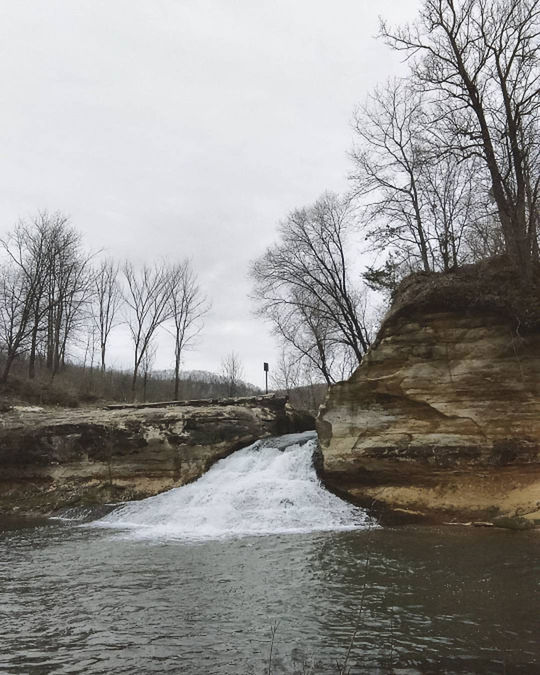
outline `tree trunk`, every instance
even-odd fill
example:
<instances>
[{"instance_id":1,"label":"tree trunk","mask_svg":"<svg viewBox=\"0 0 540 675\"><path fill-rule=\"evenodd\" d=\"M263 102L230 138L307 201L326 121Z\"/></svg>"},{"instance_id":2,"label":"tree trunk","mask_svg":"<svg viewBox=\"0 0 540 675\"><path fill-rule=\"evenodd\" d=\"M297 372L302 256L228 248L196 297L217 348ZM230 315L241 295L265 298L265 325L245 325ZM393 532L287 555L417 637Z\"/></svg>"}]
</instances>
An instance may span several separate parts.
<instances>
[{"instance_id":1,"label":"tree trunk","mask_svg":"<svg viewBox=\"0 0 540 675\"><path fill-rule=\"evenodd\" d=\"M179 396L179 383L180 361L180 355L178 351L179 350L177 350L175 362L175 377L174 396L174 400L178 400Z\"/></svg>"},{"instance_id":2,"label":"tree trunk","mask_svg":"<svg viewBox=\"0 0 540 675\"><path fill-rule=\"evenodd\" d=\"M423 263L424 271L429 272L431 271L428 254L427 246L422 225L418 224L418 229L419 241L422 263Z\"/></svg>"},{"instance_id":3,"label":"tree trunk","mask_svg":"<svg viewBox=\"0 0 540 675\"><path fill-rule=\"evenodd\" d=\"M46 366L47 370L52 370L53 366L54 355L54 313L51 300L50 302L50 307L47 314L47 332L46 355Z\"/></svg>"},{"instance_id":4,"label":"tree trunk","mask_svg":"<svg viewBox=\"0 0 540 675\"><path fill-rule=\"evenodd\" d=\"M8 377L13 363L15 359L15 353L11 352L11 353L8 352L7 358L1 378L1 380L3 383L7 382Z\"/></svg>"},{"instance_id":5,"label":"tree trunk","mask_svg":"<svg viewBox=\"0 0 540 675\"><path fill-rule=\"evenodd\" d=\"M148 374L145 370L144 372L143 381L143 403L146 402L147 382Z\"/></svg>"},{"instance_id":6,"label":"tree trunk","mask_svg":"<svg viewBox=\"0 0 540 675\"><path fill-rule=\"evenodd\" d=\"M136 402L136 388L138 371L138 367L137 364L134 368L132 379L131 388L131 394L132 402Z\"/></svg>"},{"instance_id":7,"label":"tree trunk","mask_svg":"<svg viewBox=\"0 0 540 675\"><path fill-rule=\"evenodd\" d=\"M35 379L35 369L37 346L38 322L36 321L32 330L31 341L31 345L29 357L28 373L29 379Z\"/></svg>"},{"instance_id":8,"label":"tree trunk","mask_svg":"<svg viewBox=\"0 0 540 675\"><path fill-rule=\"evenodd\" d=\"M516 271L517 276L523 280L528 281L532 270L532 257L529 245L529 239L525 222L521 223L518 214L510 213L506 210L500 214L502 228L505 240L505 245L507 253Z\"/></svg>"}]
</instances>

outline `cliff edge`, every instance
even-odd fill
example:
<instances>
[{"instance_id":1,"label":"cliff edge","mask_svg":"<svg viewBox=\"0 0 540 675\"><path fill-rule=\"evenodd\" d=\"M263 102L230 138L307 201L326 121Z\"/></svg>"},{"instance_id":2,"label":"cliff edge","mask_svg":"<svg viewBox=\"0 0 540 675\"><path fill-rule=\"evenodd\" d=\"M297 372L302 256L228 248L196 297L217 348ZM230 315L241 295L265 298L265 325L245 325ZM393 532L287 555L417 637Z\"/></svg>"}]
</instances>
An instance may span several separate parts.
<instances>
[{"instance_id":1,"label":"cliff edge","mask_svg":"<svg viewBox=\"0 0 540 675\"><path fill-rule=\"evenodd\" d=\"M267 395L247 398L162 403L143 405L110 406L106 409L49 410L29 407L14 408L0 416L0 512L50 512L61 507L112 502L143 498L197 479L216 461L262 437L314 429L313 417L290 408L285 396Z\"/></svg>"},{"instance_id":2,"label":"cliff edge","mask_svg":"<svg viewBox=\"0 0 540 675\"><path fill-rule=\"evenodd\" d=\"M435 522L472 520L494 522L498 517L519 516L537 523L540 515L540 295L537 281L524 289L516 284L504 262L496 261L444 275L415 275L402 282L374 345L350 380L331 387L317 423L324 461L322 476L329 488L359 504L373 507L381 514L398 514Z\"/></svg>"}]
</instances>

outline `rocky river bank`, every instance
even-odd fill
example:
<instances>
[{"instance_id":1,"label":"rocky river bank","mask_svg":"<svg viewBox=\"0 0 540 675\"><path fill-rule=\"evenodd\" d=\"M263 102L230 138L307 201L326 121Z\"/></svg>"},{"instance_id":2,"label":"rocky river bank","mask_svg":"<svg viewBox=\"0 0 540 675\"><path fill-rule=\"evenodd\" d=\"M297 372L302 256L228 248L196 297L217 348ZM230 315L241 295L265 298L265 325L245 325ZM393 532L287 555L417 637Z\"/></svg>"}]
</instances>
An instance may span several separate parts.
<instances>
[{"instance_id":1,"label":"rocky river bank","mask_svg":"<svg viewBox=\"0 0 540 675\"><path fill-rule=\"evenodd\" d=\"M525 300L516 290L513 295L504 269L471 267L455 275L417 275L402 283L374 345L350 380L333 386L318 418L318 431L324 457L323 477L328 486L351 501L409 519L437 522L468 521L494 522L506 518L523 527L540 524L540 326L537 315L540 308L540 298Z\"/></svg>"},{"instance_id":2,"label":"rocky river bank","mask_svg":"<svg viewBox=\"0 0 540 675\"><path fill-rule=\"evenodd\" d=\"M216 461L262 437L314 429L314 418L293 410L284 396L268 395L248 398L161 403L144 405L110 406L104 409L47 409L32 407L16 407L0 416L0 510L5 513L22 512L49 513L61 507L122 501L147 497L197 479Z\"/></svg>"}]
</instances>

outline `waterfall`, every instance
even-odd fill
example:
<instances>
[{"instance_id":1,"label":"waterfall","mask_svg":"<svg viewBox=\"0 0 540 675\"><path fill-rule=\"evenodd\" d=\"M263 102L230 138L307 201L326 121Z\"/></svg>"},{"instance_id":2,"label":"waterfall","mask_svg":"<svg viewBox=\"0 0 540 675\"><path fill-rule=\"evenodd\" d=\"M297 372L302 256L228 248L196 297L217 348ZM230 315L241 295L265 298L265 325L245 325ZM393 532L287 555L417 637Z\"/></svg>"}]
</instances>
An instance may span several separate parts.
<instances>
[{"instance_id":1,"label":"waterfall","mask_svg":"<svg viewBox=\"0 0 540 675\"><path fill-rule=\"evenodd\" d=\"M219 461L205 474L195 482L140 501L123 504L104 517L89 524L93 527L112 528L127 531L130 537L201 540L241 536L360 529L374 526L373 522L364 511L343 501L326 490L320 483L313 465L313 454L317 446L316 432L307 432L259 441Z\"/></svg>"}]
</instances>

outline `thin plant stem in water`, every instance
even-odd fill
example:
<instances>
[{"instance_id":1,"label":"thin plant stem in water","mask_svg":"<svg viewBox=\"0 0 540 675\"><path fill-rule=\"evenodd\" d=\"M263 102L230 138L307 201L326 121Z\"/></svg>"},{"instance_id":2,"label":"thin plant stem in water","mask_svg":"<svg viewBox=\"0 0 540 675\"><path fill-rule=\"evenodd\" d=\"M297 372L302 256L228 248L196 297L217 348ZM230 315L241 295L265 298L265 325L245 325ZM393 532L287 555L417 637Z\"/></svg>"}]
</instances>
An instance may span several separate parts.
<instances>
[{"instance_id":1,"label":"thin plant stem in water","mask_svg":"<svg viewBox=\"0 0 540 675\"><path fill-rule=\"evenodd\" d=\"M271 637L269 657L268 666L268 672L267 670L268 675L271 675L272 669L272 663L273 649L278 625L279 621L275 621L271 628Z\"/></svg>"},{"instance_id":2,"label":"thin plant stem in water","mask_svg":"<svg viewBox=\"0 0 540 675\"><path fill-rule=\"evenodd\" d=\"M337 664L339 669L339 675L347 675L348 673L347 666L355 640L360 628L367 589L367 575L369 570L371 555L371 542L372 520L369 521L367 538L366 555L364 563L364 580L360 600L360 604L357 611L354 625L354 629L350 639L344 661L342 665Z\"/></svg>"}]
</instances>

